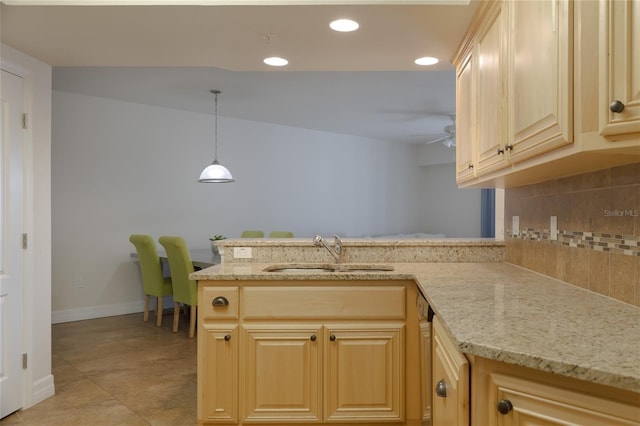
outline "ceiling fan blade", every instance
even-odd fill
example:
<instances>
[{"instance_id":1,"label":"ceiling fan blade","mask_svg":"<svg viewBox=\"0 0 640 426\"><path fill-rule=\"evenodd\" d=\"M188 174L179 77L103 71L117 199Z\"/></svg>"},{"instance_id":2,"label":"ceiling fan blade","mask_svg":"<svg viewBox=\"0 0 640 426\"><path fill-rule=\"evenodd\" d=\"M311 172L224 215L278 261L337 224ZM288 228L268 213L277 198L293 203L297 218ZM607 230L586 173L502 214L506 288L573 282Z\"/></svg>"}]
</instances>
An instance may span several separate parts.
<instances>
[{"instance_id":1,"label":"ceiling fan blade","mask_svg":"<svg viewBox=\"0 0 640 426\"><path fill-rule=\"evenodd\" d=\"M441 142L443 142L452 137L451 136L451 135L446 134L448 135L443 135L436 137L433 139L428 140L423 143L427 144L431 144Z\"/></svg>"}]
</instances>

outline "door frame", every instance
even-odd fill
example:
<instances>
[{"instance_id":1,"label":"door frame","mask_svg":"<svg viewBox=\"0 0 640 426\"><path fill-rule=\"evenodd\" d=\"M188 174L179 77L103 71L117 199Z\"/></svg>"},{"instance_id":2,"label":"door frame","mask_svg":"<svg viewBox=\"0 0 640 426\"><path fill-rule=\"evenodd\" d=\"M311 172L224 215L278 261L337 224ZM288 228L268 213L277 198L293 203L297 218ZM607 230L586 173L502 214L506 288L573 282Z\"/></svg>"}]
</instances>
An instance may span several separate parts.
<instances>
[{"instance_id":1,"label":"door frame","mask_svg":"<svg viewBox=\"0 0 640 426\"><path fill-rule=\"evenodd\" d=\"M23 264L22 285L23 292L22 299L23 303L22 312L22 353L30 353L28 346L31 340L31 332L32 328L29 321L28 305L30 305L27 295L32 291L32 275L30 265L32 265L32 250L27 249L22 251ZM28 128L24 131L23 148L23 166L22 170L23 174L23 204L22 208L23 214L23 228L22 232L31 235L32 223L30 218L31 212L27 206L32 203L32 192L27 189L31 186L31 176L30 169L32 165L29 154L32 141L32 133ZM28 75L28 71L17 65L2 60L1 69L12 74L19 76L23 82L23 102L24 112L30 115L29 111L30 107L28 96L30 83ZM29 368L21 370L22 392L22 408L24 408L26 402L30 399L27 391L30 387L29 373L30 369Z\"/></svg>"},{"instance_id":2,"label":"door frame","mask_svg":"<svg viewBox=\"0 0 640 426\"><path fill-rule=\"evenodd\" d=\"M24 199L24 133L21 121L24 110L24 79L2 67L2 96L3 130L2 145L3 155L1 159L3 174L9 180L2 183L5 200L1 208L7 228L2 236L3 249L9 249L5 256L6 274L3 278L3 294L6 298L3 310L3 319L9 323L3 326L2 344L6 345L2 356L8 374L4 377L0 386L0 397L2 401L1 418L23 407L24 372L21 359L24 349L23 316L24 302L24 263L25 251L20 240L24 231L25 206ZM5 110L4 100L8 104Z\"/></svg>"},{"instance_id":3,"label":"door frame","mask_svg":"<svg viewBox=\"0 0 640 426\"><path fill-rule=\"evenodd\" d=\"M27 128L24 132L23 161L23 233L29 234L27 247L23 252L23 303L22 316L23 342L22 353L26 353L28 358L27 368L22 370L22 409L26 409L54 394L53 377L51 373L49 352L49 370L46 378L34 378L34 368L37 363L36 353L42 350L36 342L42 338L48 338L50 348L50 330L48 336L43 336L39 333L43 326L43 322L38 317L35 304L36 293L35 288L35 252L43 248L36 245L39 237L35 231L35 195L34 134L36 126L37 115L34 106L38 101L37 97L41 95L39 90L42 82L37 69L31 69L28 62L22 64L21 58L11 59L12 55L5 55L6 45L3 45L0 60L0 67L4 70L21 77L23 81L23 103L24 111L27 115ZM46 250L50 256L51 251L50 246ZM50 306L50 295L48 303Z\"/></svg>"}]
</instances>

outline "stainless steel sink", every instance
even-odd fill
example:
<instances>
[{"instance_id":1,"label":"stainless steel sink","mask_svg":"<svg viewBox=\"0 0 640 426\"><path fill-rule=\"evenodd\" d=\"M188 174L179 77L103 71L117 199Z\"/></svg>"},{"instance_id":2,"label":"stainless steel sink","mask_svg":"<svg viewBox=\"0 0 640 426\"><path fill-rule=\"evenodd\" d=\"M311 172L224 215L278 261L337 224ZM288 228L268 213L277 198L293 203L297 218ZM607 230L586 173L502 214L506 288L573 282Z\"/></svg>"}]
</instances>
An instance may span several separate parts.
<instances>
[{"instance_id":1,"label":"stainless steel sink","mask_svg":"<svg viewBox=\"0 0 640 426\"><path fill-rule=\"evenodd\" d=\"M296 273L294 272L303 273L335 272L334 271L333 265L329 264L277 264L269 266L263 270L269 272L279 272Z\"/></svg>"},{"instance_id":2,"label":"stainless steel sink","mask_svg":"<svg viewBox=\"0 0 640 426\"><path fill-rule=\"evenodd\" d=\"M352 272L369 272L392 271L394 270L393 266L378 264L324 264L311 263L307 264L279 264L271 265L264 269L265 272L294 273L329 273Z\"/></svg>"},{"instance_id":3,"label":"stainless steel sink","mask_svg":"<svg viewBox=\"0 0 640 426\"><path fill-rule=\"evenodd\" d=\"M334 272L334 270L330 268L306 268L286 267L281 268L275 268L271 269L271 267L265 270L269 272L292 273L319 273Z\"/></svg>"},{"instance_id":4,"label":"stainless steel sink","mask_svg":"<svg viewBox=\"0 0 640 426\"><path fill-rule=\"evenodd\" d=\"M337 264L335 272L370 272L393 271L394 267L390 265L376 264Z\"/></svg>"}]
</instances>

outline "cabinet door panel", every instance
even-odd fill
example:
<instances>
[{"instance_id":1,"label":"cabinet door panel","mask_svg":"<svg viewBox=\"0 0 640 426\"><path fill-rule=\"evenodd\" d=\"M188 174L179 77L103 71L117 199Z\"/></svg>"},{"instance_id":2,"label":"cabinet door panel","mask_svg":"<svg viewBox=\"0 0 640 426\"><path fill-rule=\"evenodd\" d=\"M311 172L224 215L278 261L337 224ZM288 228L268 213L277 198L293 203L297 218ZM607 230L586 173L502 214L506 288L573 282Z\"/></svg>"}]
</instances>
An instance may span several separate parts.
<instances>
[{"instance_id":1,"label":"cabinet door panel","mask_svg":"<svg viewBox=\"0 0 640 426\"><path fill-rule=\"evenodd\" d=\"M433 424L438 426L451 425L463 426L469 424L469 364L466 358L457 350L444 331L437 316L433 319L433 355L432 359L433 365L432 376L434 392L433 396L432 415Z\"/></svg>"},{"instance_id":2,"label":"cabinet door panel","mask_svg":"<svg viewBox=\"0 0 640 426\"><path fill-rule=\"evenodd\" d=\"M476 133L475 140L477 144L477 163L475 167L477 176L506 166L506 162L503 147L505 143L504 132L504 89L503 55L504 29L502 7L498 2L490 11L484 24L479 33L476 48L476 89L475 93L477 105L475 115L476 124L475 129ZM502 149L502 153L497 152Z\"/></svg>"},{"instance_id":3,"label":"cabinet door panel","mask_svg":"<svg viewBox=\"0 0 640 426\"><path fill-rule=\"evenodd\" d=\"M402 403L404 399L404 324L368 324L363 326L343 325L327 325L325 340L325 419L329 421L368 420L403 420L404 410Z\"/></svg>"},{"instance_id":4,"label":"cabinet door panel","mask_svg":"<svg viewBox=\"0 0 640 426\"><path fill-rule=\"evenodd\" d=\"M242 388L244 421L274 421L283 422L320 421L320 402L322 381L319 357L322 338L320 326L299 326L292 324L274 324L272 325L245 325L243 335L243 345L245 352L243 363Z\"/></svg>"},{"instance_id":5,"label":"cabinet door panel","mask_svg":"<svg viewBox=\"0 0 640 426\"><path fill-rule=\"evenodd\" d=\"M474 110L473 105L474 98L472 81L473 77L473 54L471 51L458 68L456 84L456 172L457 182L463 182L474 178L473 149L473 126L472 115Z\"/></svg>"},{"instance_id":6,"label":"cabinet door panel","mask_svg":"<svg viewBox=\"0 0 640 426\"><path fill-rule=\"evenodd\" d=\"M601 55L600 62L601 66L600 107L600 129L602 135L614 135L640 132L640 23L640 0L620 0L616 1L601 1L602 24L600 47ZM615 113L610 110L609 105L613 100L620 100L624 105L624 110L619 113ZM611 141L617 140L612 137Z\"/></svg>"},{"instance_id":7,"label":"cabinet door panel","mask_svg":"<svg viewBox=\"0 0 640 426\"><path fill-rule=\"evenodd\" d=\"M420 351L421 395L422 417L423 422L430 422L431 418L431 406L432 396L431 385L432 381L431 376L431 323L424 318L419 322L420 334Z\"/></svg>"},{"instance_id":8,"label":"cabinet door panel","mask_svg":"<svg viewBox=\"0 0 640 426\"><path fill-rule=\"evenodd\" d=\"M512 410L505 414L500 414L496 408L490 409L490 423L500 426L515 425L558 425L577 424L597 426L598 425L607 426L639 424L640 414L637 408L629 405L575 392L513 376L493 373L491 377L491 393L494 399L491 404L494 408L499 401L508 400L512 405Z\"/></svg>"},{"instance_id":9,"label":"cabinet door panel","mask_svg":"<svg viewBox=\"0 0 640 426\"><path fill-rule=\"evenodd\" d=\"M239 346L237 326L233 325L227 327L218 325L214 326L206 324L198 334L199 355L198 394L200 396L198 410L198 418L208 423L225 422L238 422L238 350Z\"/></svg>"},{"instance_id":10,"label":"cabinet door panel","mask_svg":"<svg viewBox=\"0 0 640 426\"><path fill-rule=\"evenodd\" d=\"M507 148L510 163L521 161L573 142L573 115L572 101L573 97L572 34L572 3L568 0L538 1L525 0L505 3L509 16L508 77L509 119Z\"/></svg>"}]
</instances>

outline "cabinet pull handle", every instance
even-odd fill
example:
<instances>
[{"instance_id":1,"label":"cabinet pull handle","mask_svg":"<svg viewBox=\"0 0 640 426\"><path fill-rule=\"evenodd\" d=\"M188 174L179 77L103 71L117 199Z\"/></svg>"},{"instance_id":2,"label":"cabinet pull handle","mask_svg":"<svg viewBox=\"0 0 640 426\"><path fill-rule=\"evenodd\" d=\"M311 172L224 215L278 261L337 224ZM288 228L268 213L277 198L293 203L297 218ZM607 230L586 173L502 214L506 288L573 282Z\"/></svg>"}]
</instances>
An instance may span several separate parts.
<instances>
[{"instance_id":1,"label":"cabinet pull handle","mask_svg":"<svg viewBox=\"0 0 640 426\"><path fill-rule=\"evenodd\" d=\"M508 144L504 146L505 150L510 151L514 150L513 149L513 145L512 144Z\"/></svg>"},{"instance_id":2,"label":"cabinet pull handle","mask_svg":"<svg viewBox=\"0 0 640 426\"><path fill-rule=\"evenodd\" d=\"M228 299L222 296L217 296L219 297L215 297L212 302L212 306L216 307L217 306L227 306L230 304L229 303Z\"/></svg>"},{"instance_id":3,"label":"cabinet pull handle","mask_svg":"<svg viewBox=\"0 0 640 426\"><path fill-rule=\"evenodd\" d=\"M513 406L511 402L507 399L506 399L499 401L497 404L497 408L500 413L504 415L508 414L509 412L513 410Z\"/></svg>"},{"instance_id":4,"label":"cabinet pull handle","mask_svg":"<svg viewBox=\"0 0 640 426\"><path fill-rule=\"evenodd\" d=\"M504 150L505 149L499 148L497 150L497 155L499 155L504 154Z\"/></svg>"},{"instance_id":5,"label":"cabinet pull handle","mask_svg":"<svg viewBox=\"0 0 640 426\"><path fill-rule=\"evenodd\" d=\"M623 111L625 108L625 107L624 103L619 100L616 100L612 101L609 107L612 113L619 113Z\"/></svg>"},{"instance_id":6,"label":"cabinet pull handle","mask_svg":"<svg viewBox=\"0 0 640 426\"><path fill-rule=\"evenodd\" d=\"M316 340L316 335L311 335L310 338L310 340L315 342Z\"/></svg>"},{"instance_id":7,"label":"cabinet pull handle","mask_svg":"<svg viewBox=\"0 0 640 426\"><path fill-rule=\"evenodd\" d=\"M468 167L468 169L473 169L474 167L474 165L473 164L469 164Z\"/></svg>"},{"instance_id":8,"label":"cabinet pull handle","mask_svg":"<svg viewBox=\"0 0 640 426\"><path fill-rule=\"evenodd\" d=\"M224 340L227 341L231 340L231 335L228 334L224 336Z\"/></svg>"},{"instance_id":9,"label":"cabinet pull handle","mask_svg":"<svg viewBox=\"0 0 640 426\"><path fill-rule=\"evenodd\" d=\"M330 341L334 341L336 340L336 336L332 334L331 336L330 334Z\"/></svg>"},{"instance_id":10,"label":"cabinet pull handle","mask_svg":"<svg viewBox=\"0 0 640 426\"><path fill-rule=\"evenodd\" d=\"M435 390L436 392L436 396L444 398L446 398L446 384L443 378L441 380L437 382Z\"/></svg>"}]
</instances>

